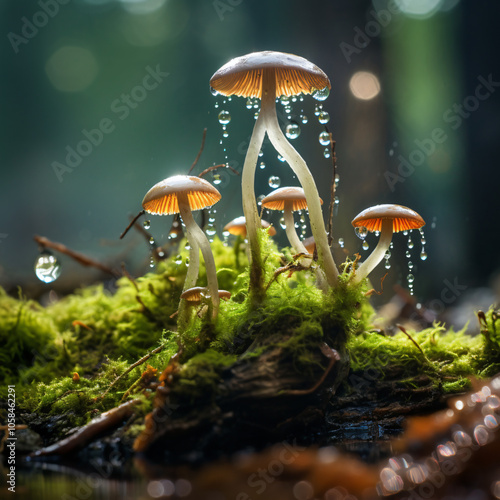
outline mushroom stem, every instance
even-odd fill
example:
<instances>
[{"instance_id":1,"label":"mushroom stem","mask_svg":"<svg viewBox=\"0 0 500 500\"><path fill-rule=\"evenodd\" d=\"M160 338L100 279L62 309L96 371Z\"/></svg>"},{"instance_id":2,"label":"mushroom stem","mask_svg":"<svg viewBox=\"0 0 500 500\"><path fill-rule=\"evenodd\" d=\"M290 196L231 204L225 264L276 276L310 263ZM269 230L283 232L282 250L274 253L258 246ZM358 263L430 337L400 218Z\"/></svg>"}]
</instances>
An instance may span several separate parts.
<instances>
[{"instance_id":1,"label":"mushroom stem","mask_svg":"<svg viewBox=\"0 0 500 500\"><path fill-rule=\"evenodd\" d=\"M187 230L186 226L187 239L190 245L189 256L189 265L187 271L183 289L183 292L195 286L199 272L199 252L200 252L198 244L194 236L192 235L191 230ZM186 300L181 298L178 309L178 323L181 327L187 323L188 314L189 308Z\"/></svg>"},{"instance_id":2,"label":"mushroom stem","mask_svg":"<svg viewBox=\"0 0 500 500\"><path fill-rule=\"evenodd\" d=\"M382 261L386 252L389 248L392 240L393 230L393 219L383 219L382 222L380 238L376 247L370 255L359 267L356 271L353 282L358 283L368 276L371 271Z\"/></svg>"},{"instance_id":3,"label":"mushroom stem","mask_svg":"<svg viewBox=\"0 0 500 500\"><path fill-rule=\"evenodd\" d=\"M188 234L188 240L192 248L198 246L202 253L205 264L207 279L207 285L210 295L212 306L212 318L215 319L217 317L219 306L218 283L214 258L210 246L210 244L204 233L196 223L193 218L188 198L187 193L183 192L178 195L179 210ZM193 241L189 240L190 236Z\"/></svg>"},{"instance_id":4,"label":"mushroom stem","mask_svg":"<svg viewBox=\"0 0 500 500\"><path fill-rule=\"evenodd\" d=\"M243 210L246 222L247 234L249 249L250 271L250 286L254 296L258 302L263 289L263 282L262 263L260 245L257 231L261 226L257 207L255 199L255 190L254 186L255 172L258 160L258 156L265 136L265 125L263 117L259 116L254 127L251 139L247 150L242 173L242 200Z\"/></svg>"},{"instance_id":5,"label":"mushroom stem","mask_svg":"<svg viewBox=\"0 0 500 500\"><path fill-rule=\"evenodd\" d=\"M304 190L309 212L311 228L318 250L318 264L324 269L329 286L336 286L338 279L338 271L332 256L328 243L319 196L316 185L305 161L285 137L280 128L277 117L275 101L276 95L276 77L274 71L264 69L262 79L262 92L261 111L258 119L263 118L269 138L274 147L286 160L296 175Z\"/></svg>"},{"instance_id":6,"label":"mushroom stem","mask_svg":"<svg viewBox=\"0 0 500 500\"><path fill-rule=\"evenodd\" d=\"M295 226L293 214L292 209L293 205L292 201L287 200L284 204L284 218L286 229L286 234L288 239L290 243L297 253L308 253L304 245L300 240L295 230Z\"/></svg>"}]
</instances>

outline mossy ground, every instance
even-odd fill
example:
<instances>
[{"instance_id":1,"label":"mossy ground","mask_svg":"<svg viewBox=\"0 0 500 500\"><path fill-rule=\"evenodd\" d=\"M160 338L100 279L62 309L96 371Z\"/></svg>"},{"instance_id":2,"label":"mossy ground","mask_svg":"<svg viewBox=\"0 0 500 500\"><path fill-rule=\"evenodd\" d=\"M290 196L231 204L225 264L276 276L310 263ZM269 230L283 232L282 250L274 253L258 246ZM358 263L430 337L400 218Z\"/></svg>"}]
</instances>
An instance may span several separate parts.
<instances>
[{"instance_id":1,"label":"mossy ground","mask_svg":"<svg viewBox=\"0 0 500 500\"><path fill-rule=\"evenodd\" d=\"M447 331L441 326L409 333L420 349L404 333L388 336L370 332L370 320L374 313L364 295L364 285L352 286L347 272L341 275L338 288L325 296L315 287L313 273L288 269L275 277L275 271L293 260L288 249L279 253L271 241L262 236L265 282L270 283L264 304L257 310L252 308L248 299L248 272L238 273L234 248L224 246L217 238L212 245L218 271L219 287L233 292L231 300L222 303L217 324L213 325L199 316L200 310L193 309L189 327L182 331L176 331L176 319L170 317L176 311L186 269L185 264L176 264L177 256L160 263L157 270L133 281L125 277L118 280L116 293L111 294L98 285L78 291L45 308L23 297L13 298L0 291L0 375L3 391L8 384L16 384L18 411L49 415L70 414L74 426L86 423L98 411L104 411L117 405L124 399L141 395L144 401L142 415L153 405L139 381L145 370L162 372L172 356L181 348L178 390L194 403L200 395L208 395L220 378L220 373L241 356L257 356L271 345L279 345L290 352L293 364L299 372L311 368L310 348L322 341L339 350L347 348L354 372L373 369L386 373L395 368L410 385L413 378L425 372L445 392L457 392L466 388L470 376L489 377L500 370L500 320L492 309L486 314L482 334L472 337L463 332ZM124 376L106 393L107 388L135 362L160 345L164 348ZM206 282L203 267L198 283ZM243 250L238 262L246 262ZM188 253L180 252L184 262Z\"/></svg>"}]
</instances>

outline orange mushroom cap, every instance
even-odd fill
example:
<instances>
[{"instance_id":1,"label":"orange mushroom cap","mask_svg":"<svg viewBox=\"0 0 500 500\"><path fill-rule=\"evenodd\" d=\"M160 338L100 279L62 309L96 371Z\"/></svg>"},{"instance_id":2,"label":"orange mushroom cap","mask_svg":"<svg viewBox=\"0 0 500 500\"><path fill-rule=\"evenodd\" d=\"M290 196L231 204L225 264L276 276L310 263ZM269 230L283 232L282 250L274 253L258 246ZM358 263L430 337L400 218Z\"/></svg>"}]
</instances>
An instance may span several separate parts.
<instances>
[{"instance_id":1,"label":"orange mushroom cap","mask_svg":"<svg viewBox=\"0 0 500 500\"><path fill-rule=\"evenodd\" d=\"M192 211L198 210L212 206L220 200L221 196L219 192L214 186L204 179L195 176L181 175L177 175L165 179L154 185L146 194L142 202L143 209L152 214L161 215L175 214L179 212L178 198L178 194L183 193L187 193L188 201Z\"/></svg>"},{"instance_id":2,"label":"orange mushroom cap","mask_svg":"<svg viewBox=\"0 0 500 500\"><path fill-rule=\"evenodd\" d=\"M381 204L366 209L361 212L353 219L352 224L355 227L366 227L370 232L381 231L382 224L382 220L390 218L393 222L393 232L397 232L407 230L417 229L425 225L425 221L418 213L411 209L400 205L390 204Z\"/></svg>"},{"instance_id":3,"label":"orange mushroom cap","mask_svg":"<svg viewBox=\"0 0 500 500\"><path fill-rule=\"evenodd\" d=\"M245 216L241 216L234 219L225 225L223 229L224 231L228 231L232 235L246 237L247 232L246 225L246 221ZM268 230L268 234L273 237L276 233L276 229L267 221L261 219L261 227Z\"/></svg>"},{"instance_id":4,"label":"orange mushroom cap","mask_svg":"<svg viewBox=\"0 0 500 500\"><path fill-rule=\"evenodd\" d=\"M261 97L262 75L264 69L274 70L276 75L276 96L290 96L302 93L309 94L326 87L331 88L330 82L326 74L318 67L303 57L285 53L272 51L265 51L252 53L232 59L218 70L211 78L210 85L217 92L227 96L234 95L246 97Z\"/></svg>"},{"instance_id":5,"label":"orange mushroom cap","mask_svg":"<svg viewBox=\"0 0 500 500\"><path fill-rule=\"evenodd\" d=\"M277 189L262 199L262 206L268 209L284 211L285 201L292 201L292 211L302 210L307 208L307 204L303 188L298 187L283 187ZM323 204L323 202L320 198L320 203Z\"/></svg>"}]
</instances>

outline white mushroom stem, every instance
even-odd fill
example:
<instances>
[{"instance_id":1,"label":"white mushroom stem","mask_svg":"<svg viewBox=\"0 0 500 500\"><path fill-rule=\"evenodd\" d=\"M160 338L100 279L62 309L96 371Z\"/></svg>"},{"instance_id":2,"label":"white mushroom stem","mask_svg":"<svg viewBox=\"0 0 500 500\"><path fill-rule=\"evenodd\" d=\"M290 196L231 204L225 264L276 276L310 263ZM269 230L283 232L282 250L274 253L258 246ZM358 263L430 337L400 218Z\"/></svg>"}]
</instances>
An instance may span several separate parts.
<instances>
[{"instance_id":1,"label":"white mushroom stem","mask_svg":"<svg viewBox=\"0 0 500 500\"><path fill-rule=\"evenodd\" d=\"M199 271L199 252L200 252L198 244L194 236L186 228L187 238L190 246L189 255L189 266L187 270L186 276L183 289L183 292L195 286L198 277Z\"/></svg>"},{"instance_id":2,"label":"white mushroom stem","mask_svg":"<svg viewBox=\"0 0 500 500\"><path fill-rule=\"evenodd\" d=\"M219 308L219 303L218 284L215 263L208 239L203 231L199 227L194 220L188 199L187 193L180 193L178 196L179 211L186 228L188 235L188 240L191 247L198 246L202 253L205 264L207 279L207 284L212 304L212 317L214 320L217 316ZM189 240L190 236L194 241ZM190 267L195 264L190 263Z\"/></svg>"},{"instance_id":3,"label":"white mushroom stem","mask_svg":"<svg viewBox=\"0 0 500 500\"><path fill-rule=\"evenodd\" d=\"M370 255L359 267L356 271L354 278L354 282L356 283L360 282L367 277L370 273L383 259L386 252L389 248L392 240L393 230L393 219L383 219L382 222L381 231L379 241L376 247Z\"/></svg>"},{"instance_id":4,"label":"white mushroom stem","mask_svg":"<svg viewBox=\"0 0 500 500\"><path fill-rule=\"evenodd\" d=\"M276 96L276 78L273 70L263 69L261 109L258 120L263 119L269 138L274 147L288 163L297 177L303 188L307 203L312 233L314 237L318 251L318 263L324 269L328 283L331 287L336 286L338 279L338 271L331 253L324 224L320 200L316 185L305 161L285 137L280 128L277 117L275 100Z\"/></svg>"}]
</instances>

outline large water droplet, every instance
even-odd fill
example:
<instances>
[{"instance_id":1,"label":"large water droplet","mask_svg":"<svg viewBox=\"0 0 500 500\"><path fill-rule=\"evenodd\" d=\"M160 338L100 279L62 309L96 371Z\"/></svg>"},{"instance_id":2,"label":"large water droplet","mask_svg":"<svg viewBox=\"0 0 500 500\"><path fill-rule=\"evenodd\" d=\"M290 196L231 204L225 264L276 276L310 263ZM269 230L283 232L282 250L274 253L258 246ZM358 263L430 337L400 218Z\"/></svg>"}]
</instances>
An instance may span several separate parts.
<instances>
[{"instance_id":1,"label":"large water droplet","mask_svg":"<svg viewBox=\"0 0 500 500\"><path fill-rule=\"evenodd\" d=\"M322 101L326 100L329 95L330 89L327 87L324 88L315 90L312 94L313 98L315 98L317 100Z\"/></svg>"},{"instance_id":2,"label":"large water droplet","mask_svg":"<svg viewBox=\"0 0 500 500\"><path fill-rule=\"evenodd\" d=\"M324 131L319 134L319 141L322 146L326 146L330 144L330 136L328 132Z\"/></svg>"},{"instance_id":3,"label":"large water droplet","mask_svg":"<svg viewBox=\"0 0 500 500\"><path fill-rule=\"evenodd\" d=\"M288 96L284 95L280 98L280 99L281 104L284 106L290 105L289 104L290 101Z\"/></svg>"},{"instance_id":4,"label":"large water droplet","mask_svg":"<svg viewBox=\"0 0 500 500\"><path fill-rule=\"evenodd\" d=\"M363 250L367 250L369 249L369 245L367 241L365 240L362 245Z\"/></svg>"},{"instance_id":5,"label":"large water droplet","mask_svg":"<svg viewBox=\"0 0 500 500\"><path fill-rule=\"evenodd\" d=\"M420 259L424 261L426 260L428 256L426 252L425 252L423 248L420 254Z\"/></svg>"},{"instance_id":6,"label":"large water droplet","mask_svg":"<svg viewBox=\"0 0 500 500\"><path fill-rule=\"evenodd\" d=\"M325 111L321 111L318 116L318 120L320 124L326 124L329 122L330 118L329 113Z\"/></svg>"},{"instance_id":7,"label":"large water droplet","mask_svg":"<svg viewBox=\"0 0 500 500\"><path fill-rule=\"evenodd\" d=\"M286 136L287 138L292 140L298 138L301 132L301 130L298 124L296 123L291 123L287 125L286 130Z\"/></svg>"},{"instance_id":8,"label":"large water droplet","mask_svg":"<svg viewBox=\"0 0 500 500\"><path fill-rule=\"evenodd\" d=\"M219 123L223 125L227 125L231 120L231 116L229 112L228 111L222 110L218 115Z\"/></svg>"},{"instance_id":9,"label":"large water droplet","mask_svg":"<svg viewBox=\"0 0 500 500\"><path fill-rule=\"evenodd\" d=\"M61 273L61 266L58 260L50 251L44 250L40 254L35 263L35 267L34 267L37 278L41 281L45 283L51 283L58 279Z\"/></svg>"},{"instance_id":10,"label":"large water droplet","mask_svg":"<svg viewBox=\"0 0 500 500\"><path fill-rule=\"evenodd\" d=\"M280 178L277 176L272 176L268 178L268 183L271 188L275 189L279 187L281 182Z\"/></svg>"},{"instance_id":11,"label":"large water droplet","mask_svg":"<svg viewBox=\"0 0 500 500\"><path fill-rule=\"evenodd\" d=\"M150 230L151 224L150 220L145 220L143 223L143 225L144 229L148 230L149 228Z\"/></svg>"},{"instance_id":12,"label":"large water droplet","mask_svg":"<svg viewBox=\"0 0 500 500\"><path fill-rule=\"evenodd\" d=\"M355 229L355 233L360 239L364 240L366 237L368 233L368 229L366 227L362 226L360 227L356 227Z\"/></svg>"},{"instance_id":13,"label":"large water droplet","mask_svg":"<svg viewBox=\"0 0 500 500\"><path fill-rule=\"evenodd\" d=\"M212 87L210 87L210 92L211 92L213 96L216 96L220 93Z\"/></svg>"}]
</instances>

